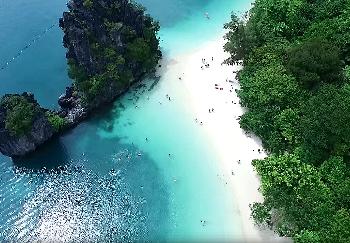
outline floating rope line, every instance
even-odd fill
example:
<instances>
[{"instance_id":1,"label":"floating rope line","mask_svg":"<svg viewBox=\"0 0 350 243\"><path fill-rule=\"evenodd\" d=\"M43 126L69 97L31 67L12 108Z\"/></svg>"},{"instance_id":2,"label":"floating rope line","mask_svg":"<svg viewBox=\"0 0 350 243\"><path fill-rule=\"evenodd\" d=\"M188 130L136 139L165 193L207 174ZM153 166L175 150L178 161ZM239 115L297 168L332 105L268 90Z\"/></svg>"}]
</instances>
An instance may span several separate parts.
<instances>
[{"instance_id":1,"label":"floating rope line","mask_svg":"<svg viewBox=\"0 0 350 243\"><path fill-rule=\"evenodd\" d=\"M14 61L23 54L24 50L25 51L33 45L39 40L42 38L51 30L56 26L58 25L56 24L54 24L47 28L39 34L34 37L30 42L17 52L17 54L11 58L6 62L2 65L0 67L0 71L5 69Z\"/></svg>"}]
</instances>

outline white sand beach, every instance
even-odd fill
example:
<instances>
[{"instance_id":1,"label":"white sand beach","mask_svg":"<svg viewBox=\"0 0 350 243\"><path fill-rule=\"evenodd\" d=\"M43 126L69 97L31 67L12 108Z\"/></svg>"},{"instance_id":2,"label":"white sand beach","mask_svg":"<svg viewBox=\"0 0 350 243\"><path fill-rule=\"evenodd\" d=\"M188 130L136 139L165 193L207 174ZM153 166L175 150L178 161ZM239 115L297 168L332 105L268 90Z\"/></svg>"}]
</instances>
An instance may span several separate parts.
<instances>
[{"instance_id":1,"label":"white sand beach","mask_svg":"<svg viewBox=\"0 0 350 243\"><path fill-rule=\"evenodd\" d=\"M200 47L194 52L179 56L170 62L167 66L171 73L178 76L178 81L183 83L183 86L191 101L191 108L197 123L206 133L208 137L208 141L212 142L213 149L219 154L220 161L216 161L222 170L222 176L228 184L234 194L235 201L234 204L238 207L239 217L241 222L244 239L248 242L281 242L287 240L278 237L270 231L259 229L255 226L250 216L250 211L249 204L262 200L262 197L258 190L259 184L259 179L251 164L252 159L263 158L267 155L262 150L261 142L257 138L251 137L244 132L240 127L238 117L243 114L235 89L239 89L239 85L235 78L235 71L239 70L240 66L229 66L221 63L229 56L223 49L225 41L222 37ZM205 63L209 64L209 67L205 67Z\"/></svg>"}]
</instances>

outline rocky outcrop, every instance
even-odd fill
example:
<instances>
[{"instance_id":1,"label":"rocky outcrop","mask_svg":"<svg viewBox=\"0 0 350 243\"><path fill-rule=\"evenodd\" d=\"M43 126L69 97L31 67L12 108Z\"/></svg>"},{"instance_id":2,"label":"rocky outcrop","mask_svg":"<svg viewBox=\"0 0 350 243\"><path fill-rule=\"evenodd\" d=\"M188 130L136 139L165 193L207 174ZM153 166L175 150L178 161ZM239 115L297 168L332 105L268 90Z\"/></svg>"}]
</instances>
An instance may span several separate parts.
<instances>
[{"instance_id":1,"label":"rocky outcrop","mask_svg":"<svg viewBox=\"0 0 350 243\"><path fill-rule=\"evenodd\" d=\"M5 95L0 105L0 152L7 156L14 157L22 156L33 151L40 145L49 140L52 136L78 124L96 109L106 103L112 102L121 94L127 91L131 84L140 79L143 75L153 72L161 56L159 48L159 41L156 34L159 29L158 24L149 16L145 14L144 9L132 1L128 0L70 0L67 4L69 11L63 13L63 17L58 21L64 33L63 44L67 49L68 73L73 81L72 87L66 87L66 92L59 97L58 103L61 107L59 111L51 111L41 108L32 95L25 93L21 95ZM19 106L24 112L17 112Z\"/></svg>"},{"instance_id":2,"label":"rocky outcrop","mask_svg":"<svg viewBox=\"0 0 350 243\"><path fill-rule=\"evenodd\" d=\"M2 99L0 105L0 152L5 155L12 157L22 156L26 154L35 150L38 146L51 138L55 132L46 115L46 111L40 107L34 98L32 94L24 93L21 95L5 95ZM29 103L27 104L32 104L31 109L33 109L33 116L30 120L30 129L23 134L16 134L10 130L6 124L9 123L8 118L9 113L14 111L10 109L18 109L18 107L9 107L6 101L16 98L20 98L21 97ZM22 119L26 119L24 116Z\"/></svg>"},{"instance_id":3,"label":"rocky outcrop","mask_svg":"<svg viewBox=\"0 0 350 243\"><path fill-rule=\"evenodd\" d=\"M60 21L60 26L64 32L63 44L67 49L66 55L71 72L69 73L74 82L73 87L68 87L59 100L61 108L60 114L65 116L68 120L74 124L78 123L96 108L106 103L110 103L117 97L128 89L132 83L140 79L145 74L153 71L161 56L159 49L159 41L156 36L159 26L145 13L143 8L128 0L71 0L68 4L69 11L64 13ZM141 58L130 54L130 43L136 49L146 48L148 52L140 52ZM97 86L93 93L91 86ZM145 44L139 47L135 44ZM103 84L96 85L96 81ZM142 60L142 58L148 58L148 60Z\"/></svg>"},{"instance_id":4,"label":"rocky outcrop","mask_svg":"<svg viewBox=\"0 0 350 243\"><path fill-rule=\"evenodd\" d=\"M75 93L73 88L71 87L66 87L66 92L59 97L58 102L61 108L58 114L60 117L65 118L68 122L68 126L72 126L76 125L83 120L88 116L89 110L88 108L82 105L83 103L80 97Z\"/></svg>"}]
</instances>

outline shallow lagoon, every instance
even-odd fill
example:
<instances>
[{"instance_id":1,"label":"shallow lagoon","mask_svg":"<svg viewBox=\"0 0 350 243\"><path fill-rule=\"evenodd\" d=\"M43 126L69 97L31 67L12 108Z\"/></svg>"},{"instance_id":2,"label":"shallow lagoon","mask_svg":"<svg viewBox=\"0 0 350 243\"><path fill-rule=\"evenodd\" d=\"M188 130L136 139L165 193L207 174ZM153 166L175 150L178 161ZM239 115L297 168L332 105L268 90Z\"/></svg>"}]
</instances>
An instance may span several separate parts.
<instances>
[{"instance_id":1,"label":"shallow lagoon","mask_svg":"<svg viewBox=\"0 0 350 243\"><path fill-rule=\"evenodd\" d=\"M210 152L211 143L194 122L194 118L186 104L186 94L179 83L173 82L176 77L161 76L160 80L146 80L113 104L62 137L51 142L37 153L21 161L14 162L7 158L0 156L0 239L17 241L42 240L101 240L105 239L124 240L183 240L238 239L241 233L233 196L218 176L219 172L216 163L217 155ZM0 72L0 93L30 91L34 93L41 104L47 107L57 107L56 102L58 96L70 82L66 74L65 51L61 44L62 34L57 25L57 19L65 8L65 1L22 0L12 1L0 0L0 47L0 67L5 66ZM194 50L207 41L222 34L222 24L228 20L231 10L241 12L249 7L249 1L216 0L206 1L140 0L147 8L149 12L159 20L162 28L160 34L162 49L166 60L170 60L180 54ZM167 101L165 94L172 96L172 102ZM210 17L210 22L203 16L207 11Z\"/></svg>"}]
</instances>

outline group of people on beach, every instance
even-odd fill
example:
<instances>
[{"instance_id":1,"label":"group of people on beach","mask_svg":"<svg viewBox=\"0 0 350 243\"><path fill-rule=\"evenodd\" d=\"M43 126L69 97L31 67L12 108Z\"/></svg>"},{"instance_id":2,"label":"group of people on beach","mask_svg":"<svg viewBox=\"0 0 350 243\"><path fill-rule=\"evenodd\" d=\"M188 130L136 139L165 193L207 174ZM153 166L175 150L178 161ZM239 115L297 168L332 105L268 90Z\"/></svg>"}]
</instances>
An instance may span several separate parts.
<instances>
[{"instance_id":1,"label":"group of people on beach","mask_svg":"<svg viewBox=\"0 0 350 243\"><path fill-rule=\"evenodd\" d=\"M202 62L203 66L202 64L201 68L203 71L205 66L206 69L207 68L211 67L210 66L210 65L206 60L205 58L202 58ZM214 59L212 56L211 60L214 61Z\"/></svg>"}]
</instances>

